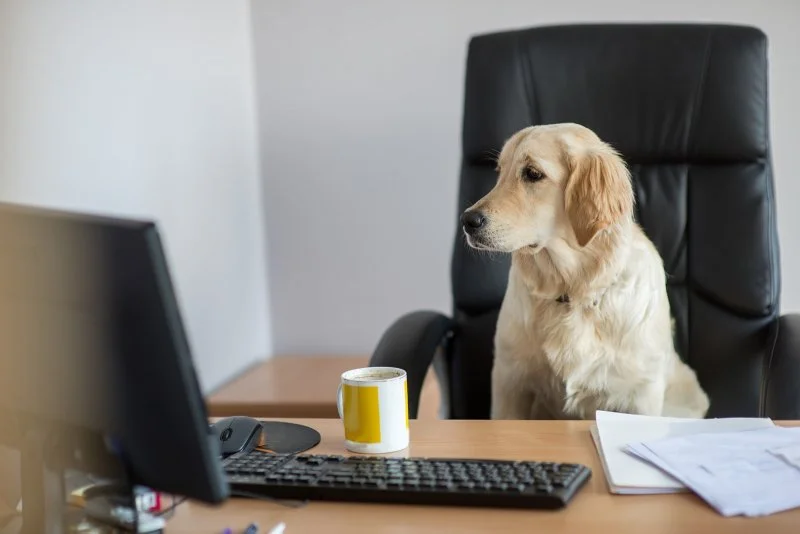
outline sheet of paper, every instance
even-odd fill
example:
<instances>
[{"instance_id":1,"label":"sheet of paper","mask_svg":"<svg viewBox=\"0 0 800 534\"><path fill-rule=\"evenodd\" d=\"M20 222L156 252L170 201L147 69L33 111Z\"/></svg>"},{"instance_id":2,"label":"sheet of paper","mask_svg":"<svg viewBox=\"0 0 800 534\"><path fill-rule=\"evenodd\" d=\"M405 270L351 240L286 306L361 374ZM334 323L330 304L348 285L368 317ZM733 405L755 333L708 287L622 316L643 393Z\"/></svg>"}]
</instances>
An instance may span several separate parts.
<instances>
[{"instance_id":1,"label":"sheet of paper","mask_svg":"<svg viewBox=\"0 0 800 534\"><path fill-rule=\"evenodd\" d=\"M790 445L777 447L769 449L769 452L775 455L796 468L800 469L800 443Z\"/></svg>"},{"instance_id":2,"label":"sheet of paper","mask_svg":"<svg viewBox=\"0 0 800 534\"><path fill-rule=\"evenodd\" d=\"M641 458L652 462L694 491L721 514L726 516L743 515L752 517L771 514L800 506L800 470L770 451L795 447L800 444L800 428L785 428L774 427L747 431L694 434L644 442L631 443L627 450Z\"/></svg>"},{"instance_id":3,"label":"sheet of paper","mask_svg":"<svg viewBox=\"0 0 800 534\"><path fill-rule=\"evenodd\" d=\"M747 430L774 426L770 419L737 418L703 420L622 414L613 412L599 411L596 414L596 429L592 430L595 443L602 461L610 491L619 494L639 494L668 493L686 491L685 485L670 475L640 459L627 454L625 450L629 443L635 441L646 441L701 432L725 432L739 430Z\"/></svg>"}]
</instances>

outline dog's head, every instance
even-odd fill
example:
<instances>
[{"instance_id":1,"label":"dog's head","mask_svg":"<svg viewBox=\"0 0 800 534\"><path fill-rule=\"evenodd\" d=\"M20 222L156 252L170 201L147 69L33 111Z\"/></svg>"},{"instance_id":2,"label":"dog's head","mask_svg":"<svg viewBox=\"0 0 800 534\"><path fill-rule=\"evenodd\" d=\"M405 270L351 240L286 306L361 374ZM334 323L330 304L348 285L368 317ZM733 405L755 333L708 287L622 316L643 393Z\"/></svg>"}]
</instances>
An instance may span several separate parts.
<instances>
[{"instance_id":1,"label":"dog's head","mask_svg":"<svg viewBox=\"0 0 800 534\"><path fill-rule=\"evenodd\" d=\"M469 245L478 249L512 252L524 249L536 252L546 247L553 238L561 238L578 247L586 247L598 233L631 216L634 202L629 172L620 156L591 130L576 124L555 124L525 128L513 135L505 144L498 159L498 181L491 191L462 214L461 220Z\"/></svg>"}]
</instances>

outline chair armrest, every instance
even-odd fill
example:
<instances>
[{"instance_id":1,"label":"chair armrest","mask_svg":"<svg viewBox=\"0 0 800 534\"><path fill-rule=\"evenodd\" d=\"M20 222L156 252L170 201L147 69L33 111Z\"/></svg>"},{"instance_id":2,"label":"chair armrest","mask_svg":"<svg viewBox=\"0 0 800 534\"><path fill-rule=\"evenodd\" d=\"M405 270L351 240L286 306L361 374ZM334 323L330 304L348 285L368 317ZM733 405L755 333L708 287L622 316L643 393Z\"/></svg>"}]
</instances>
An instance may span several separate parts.
<instances>
[{"instance_id":1,"label":"chair armrest","mask_svg":"<svg viewBox=\"0 0 800 534\"><path fill-rule=\"evenodd\" d=\"M452 330L454 323L451 318L435 311L417 311L405 315L396 320L382 336L369 362L370 367L386 366L404 369L407 374L408 400L409 418L416 418L418 410L422 386L427 373L436 352Z\"/></svg>"},{"instance_id":2,"label":"chair armrest","mask_svg":"<svg viewBox=\"0 0 800 534\"><path fill-rule=\"evenodd\" d=\"M800 314L788 314L778 318L771 352L767 356L764 389L764 416L777 420L795 420L800 419Z\"/></svg>"}]
</instances>

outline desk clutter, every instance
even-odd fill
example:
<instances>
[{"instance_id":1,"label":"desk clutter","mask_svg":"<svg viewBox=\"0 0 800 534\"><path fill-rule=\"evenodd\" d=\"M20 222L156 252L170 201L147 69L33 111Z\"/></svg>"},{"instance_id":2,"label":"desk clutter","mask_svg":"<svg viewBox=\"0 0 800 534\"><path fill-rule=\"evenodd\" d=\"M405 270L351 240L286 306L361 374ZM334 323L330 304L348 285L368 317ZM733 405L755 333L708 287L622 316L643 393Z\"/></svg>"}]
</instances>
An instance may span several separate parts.
<instances>
[{"instance_id":1,"label":"desk clutter","mask_svg":"<svg viewBox=\"0 0 800 534\"><path fill-rule=\"evenodd\" d=\"M565 508L592 475L587 466L568 463L471 459L463 460L440 458L394 458L374 455L401 451L408 448L410 440L406 371L389 367L368 367L348 371L342 374L336 402L344 431L343 448L360 456L297 454L319 443L319 434L309 428L310 441L292 439L289 447L282 450L268 444L259 435L269 440L270 432L260 432L260 428L271 423L245 417L232 417L223 419L212 425L222 445L225 473L233 496L289 500L310 500L542 509ZM300 438L309 436L295 433Z\"/></svg>"},{"instance_id":2,"label":"desk clutter","mask_svg":"<svg viewBox=\"0 0 800 534\"><path fill-rule=\"evenodd\" d=\"M591 433L603 466L610 492L618 494L650 494L692 491L723 516L757 517L800 507L800 428L778 428L770 419L736 418L702 420L632 415L598 411Z\"/></svg>"}]
</instances>

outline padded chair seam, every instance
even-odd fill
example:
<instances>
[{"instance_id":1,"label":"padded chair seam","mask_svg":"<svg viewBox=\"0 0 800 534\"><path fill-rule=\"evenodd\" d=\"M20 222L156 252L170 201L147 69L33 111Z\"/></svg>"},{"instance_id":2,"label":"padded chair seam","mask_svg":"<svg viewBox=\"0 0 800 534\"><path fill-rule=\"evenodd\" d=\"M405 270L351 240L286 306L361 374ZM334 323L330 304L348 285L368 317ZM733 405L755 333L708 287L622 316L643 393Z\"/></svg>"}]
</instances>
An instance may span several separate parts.
<instances>
[{"instance_id":1,"label":"padded chair seam","mask_svg":"<svg viewBox=\"0 0 800 534\"><path fill-rule=\"evenodd\" d=\"M772 346L762 366L762 375L761 392L759 404L759 416L764 417L766 413L766 404L768 392L772 361L777 345L780 329L780 316L775 321L774 326L774 330L772 342Z\"/></svg>"},{"instance_id":2,"label":"padded chair seam","mask_svg":"<svg viewBox=\"0 0 800 534\"><path fill-rule=\"evenodd\" d=\"M692 281L688 279L687 284L692 292L698 297L710 304L719 307L732 314L740 318L749 320L752 319L766 318L774 312L774 306L770 305L765 311L755 312L744 309L740 306L722 301L712 293L706 290Z\"/></svg>"},{"instance_id":3,"label":"padded chair seam","mask_svg":"<svg viewBox=\"0 0 800 534\"><path fill-rule=\"evenodd\" d=\"M698 159L674 159L654 157L652 158L640 158L624 155L626 163L630 166L636 165L657 167L662 166L696 166L700 167L709 166L724 166L741 165L764 164L768 162L766 156L759 156L754 158L742 159L718 159L714 158ZM485 156L500 149L489 148L484 150L483 153L464 156L463 161L467 166L482 167L493 167L497 163Z\"/></svg>"},{"instance_id":4,"label":"padded chair seam","mask_svg":"<svg viewBox=\"0 0 800 534\"><path fill-rule=\"evenodd\" d=\"M529 123L531 125L538 124L534 116L534 110L538 108L536 101L533 79L530 62L527 53L523 52L522 39L524 34L518 32L516 41L517 49L517 57L522 76L521 76L525 92L528 97L525 102L528 109Z\"/></svg>"},{"instance_id":5,"label":"padded chair seam","mask_svg":"<svg viewBox=\"0 0 800 534\"><path fill-rule=\"evenodd\" d=\"M703 66L698 84L698 88L690 120L686 143L685 152L689 155L692 142L696 135L696 130L698 121L704 100L708 76L708 71L710 66L711 48L714 29L709 27L704 53Z\"/></svg>"}]
</instances>

